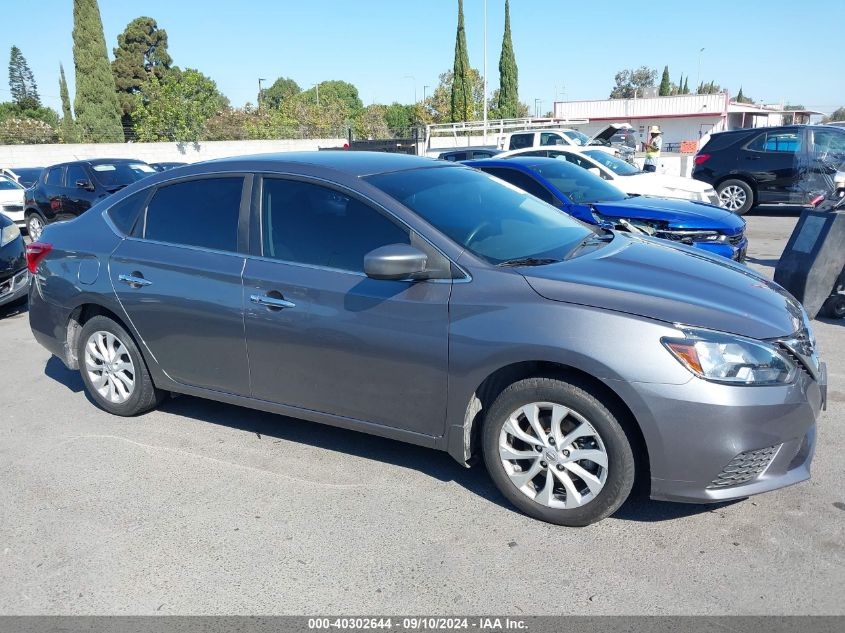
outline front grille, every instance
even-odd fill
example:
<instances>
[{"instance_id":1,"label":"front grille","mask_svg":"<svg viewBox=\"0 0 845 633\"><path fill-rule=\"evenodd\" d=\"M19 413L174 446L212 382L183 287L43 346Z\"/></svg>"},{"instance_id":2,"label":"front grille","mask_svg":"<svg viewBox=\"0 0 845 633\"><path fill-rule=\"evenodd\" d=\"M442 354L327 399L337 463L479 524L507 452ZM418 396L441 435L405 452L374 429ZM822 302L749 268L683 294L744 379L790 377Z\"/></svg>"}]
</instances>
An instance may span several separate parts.
<instances>
[{"instance_id":1,"label":"front grille","mask_svg":"<svg viewBox=\"0 0 845 633\"><path fill-rule=\"evenodd\" d=\"M728 236L728 241L731 245L736 246L740 244L743 240L744 236L743 232L738 234L733 236Z\"/></svg>"},{"instance_id":2,"label":"front grille","mask_svg":"<svg viewBox=\"0 0 845 633\"><path fill-rule=\"evenodd\" d=\"M765 448L741 453L734 457L731 461L707 487L709 489L719 489L744 484L761 475L766 469L782 445L780 444Z\"/></svg>"},{"instance_id":3,"label":"front grille","mask_svg":"<svg viewBox=\"0 0 845 633\"><path fill-rule=\"evenodd\" d=\"M29 279L28 270L23 270L13 276L2 282L0 282L0 299L18 290L27 283Z\"/></svg>"}]
</instances>

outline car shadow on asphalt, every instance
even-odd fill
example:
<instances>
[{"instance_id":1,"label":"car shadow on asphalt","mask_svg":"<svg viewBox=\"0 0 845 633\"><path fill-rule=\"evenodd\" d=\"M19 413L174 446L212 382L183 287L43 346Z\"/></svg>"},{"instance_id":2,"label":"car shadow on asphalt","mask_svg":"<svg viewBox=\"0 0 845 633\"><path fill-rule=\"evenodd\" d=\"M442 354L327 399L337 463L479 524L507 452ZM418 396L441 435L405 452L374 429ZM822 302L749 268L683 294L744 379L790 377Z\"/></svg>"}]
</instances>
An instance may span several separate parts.
<instances>
[{"instance_id":1,"label":"car shadow on asphalt","mask_svg":"<svg viewBox=\"0 0 845 633\"><path fill-rule=\"evenodd\" d=\"M0 306L0 320L26 314L28 311L28 304L26 302L17 305L11 304Z\"/></svg>"},{"instance_id":2,"label":"car shadow on asphalt","mask_svg":"<svg viewBox=\"0 0 845 633\"><path fill-rule=\"evenodd\" d=\"M791 205L761 205L754 208L745 215L748 216L788 217L799 217L805 208L806 207Z\"/></svg>"},{"instance_id":3,"label":"car shadow on asphalt","mask_svg":"<svg viewBox=\"0 0 845 633\"><path fill-rule=\"evenodd\" d=\"M63 385L75 394L83 391L84 385L80 374L78 370L69 370L57 356L51 356L45 365L44 374L55 381ZM94 402L89 398L92 403Z\"/></svg>"}]
</instances>

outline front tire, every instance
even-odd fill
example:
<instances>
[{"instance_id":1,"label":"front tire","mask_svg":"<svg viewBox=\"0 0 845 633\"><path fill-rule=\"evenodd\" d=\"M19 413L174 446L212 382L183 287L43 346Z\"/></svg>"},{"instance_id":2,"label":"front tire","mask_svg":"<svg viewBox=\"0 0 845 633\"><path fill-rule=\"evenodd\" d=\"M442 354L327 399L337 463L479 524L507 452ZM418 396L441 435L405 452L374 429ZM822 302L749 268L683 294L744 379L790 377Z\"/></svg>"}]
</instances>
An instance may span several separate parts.
<instances>
[{"instance_id":1,"label":"front tire","mask_svg":"<svg viewBox=\"0 0 845 633\"><path fill-rule=\"evenodd\" d=\"M821 315L832 319L841 319L845 318L845 295L841 294L837 294L828 298L821 308Z\"/></svg>"},{"instance_id":2,"label":"front tire","mask_svg":"<svg viewBox=\"0 0 845 633\"><path fill-rule=\"evenodd\" d=\"M630 494L635 479L635 464L630 443L621 425L606 406L577 382L546 378L528 378L512 384L497 397L485 419L482 431L482 449L487 470L501 493L516 507L533 518L564 526L585 526L601 520L616 511Z\"/></svg>"},{"instance_id":3,"label":"front tire","mask_svg":"<svg viewBox=\"0 0 845 633\"><path fill-rule=\"evenodd\" d=\"M155 387L140 351L129 334L116 321L104 316L94 316L84 324L80 334L77 352L82 377L87 393L99 407L110 413L121 416L135 416L157 407L163 400L166 394Z\"/></svg>"},{"instance_id":4,"label":"front tire","mask_svg":"<svg viewBox=\"0 0 845 633\"><path fill-rule=\"evenodd\" d=\"M738 215L743 215L749 211L754 205L754 192L750 185L744 181L736 179L731 179L720 183L717 190L720 206Z\"/></svg>"}]
</instances>

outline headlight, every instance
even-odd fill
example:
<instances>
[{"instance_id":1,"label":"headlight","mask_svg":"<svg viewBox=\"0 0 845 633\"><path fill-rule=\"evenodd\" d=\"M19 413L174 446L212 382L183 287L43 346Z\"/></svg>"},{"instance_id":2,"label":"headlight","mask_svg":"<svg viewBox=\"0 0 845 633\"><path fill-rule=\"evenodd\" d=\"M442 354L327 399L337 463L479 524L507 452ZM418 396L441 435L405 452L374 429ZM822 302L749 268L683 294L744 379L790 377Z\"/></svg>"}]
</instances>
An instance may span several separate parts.
<instances>
[{"instance_id":1,"label":"headlight","mask_svg":"<svg viewBox=\"0 0 845 633\"><path fill-rule=\"evenodd\" d=\"M0 247L5 246L20 236L20 230L15 224L11 224L3 228L0 234Z\"/></svg>"},{"instance_id":2,"label":"headlight","mask_svg":"<svg viewBox=\"0 0 845 633\"><path fill-rule=\"evenodd\" d=\"M775 346L767 343L726 334L693 330L685 331L686 338L662 338L661 342L677 360L693 373L702 378L716 382L743 385L770 385L787 383L793 380L798 368L785 353Z\"/></svg>"}]
</instances>

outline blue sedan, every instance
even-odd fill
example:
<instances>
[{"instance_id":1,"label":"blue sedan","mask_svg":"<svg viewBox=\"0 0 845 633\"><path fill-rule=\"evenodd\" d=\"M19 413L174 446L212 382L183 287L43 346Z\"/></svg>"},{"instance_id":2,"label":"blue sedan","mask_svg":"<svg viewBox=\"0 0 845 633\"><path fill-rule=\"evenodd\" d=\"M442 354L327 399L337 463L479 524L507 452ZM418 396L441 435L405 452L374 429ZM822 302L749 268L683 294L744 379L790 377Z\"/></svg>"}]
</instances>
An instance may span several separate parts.
<instances>
[{"instance_id":1,"label":"blue sedan","mask_svg":"<svg viewBox=\"0 0 845 633\"><path fill-rule=\"evenodd\" d=\"M629 196L589 171L562 160L538 157L512 157L508 159L491 159L467 161L463 164L482 170L539 198L584 222L634 232L638 232L688 245L741 262L745 259L748 242L744 235L746 224L742 218L723 209L699 202L643 196Z\"/></svg>"}]
</instances>

